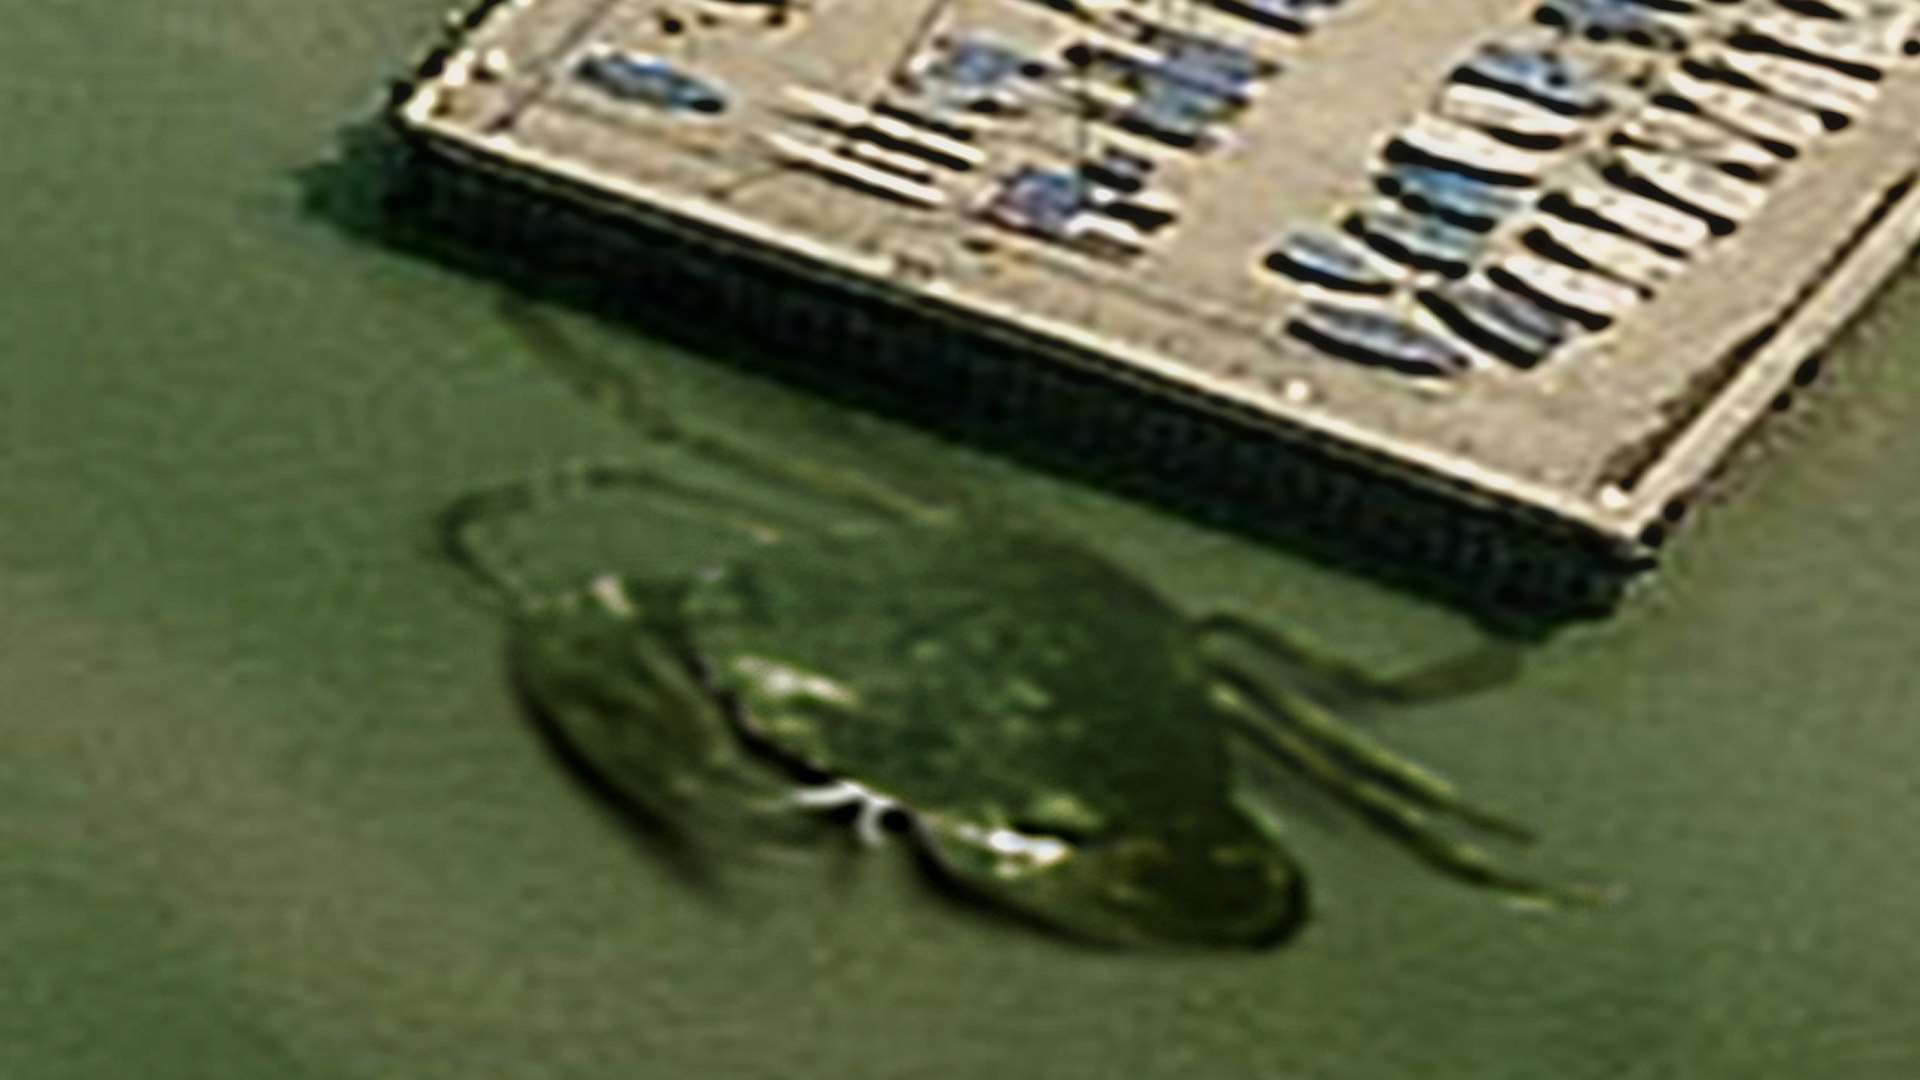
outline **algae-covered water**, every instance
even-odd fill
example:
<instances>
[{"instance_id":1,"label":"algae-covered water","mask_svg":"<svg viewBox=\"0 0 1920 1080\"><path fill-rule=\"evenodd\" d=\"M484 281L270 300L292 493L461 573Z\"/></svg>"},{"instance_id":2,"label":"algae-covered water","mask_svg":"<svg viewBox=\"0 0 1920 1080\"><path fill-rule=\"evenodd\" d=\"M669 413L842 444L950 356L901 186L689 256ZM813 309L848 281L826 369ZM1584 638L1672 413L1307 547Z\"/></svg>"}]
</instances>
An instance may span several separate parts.
<instances>
[{"instance_id":1,"label":"algae-covered water","mask_svg":"<svg viewBox=\"0 0 1920 1080\"><path fill-rule=\"evenodd\" d=\"M651 1077L883 1078L1252 1076L1351 1080L1646 1077L1889 1078L1920 1076L1920 714L1920 483L1920 282L1901 285L1834 361L1813 408L1769 429L1723 504L1692 524L1660 577L1609 621L1570 627L1531 648L1522 678L1485 696L1374 718L1375 730L1541 827L1537 865L1629 884L1621 906L1558 917L1522 913L1428 873L1378 836L1307 796L1290 804L1294 846L1314 875L1320 918L1290 946L1272 952L1127 954L1086 950L961 907L928 889L899 852L773 864L721 896L686 880L598 805L548 756L501 684L498 623L431 554L426 519L452 492L569 457L652 452L550 375L501 314L500 286L361 240L303 211L300 180L439 19L428 0L166 2L15 5L0 47L0 1001L0 1078ZM642 376L683 415L794 455L888 470L1061 529L1124 560L1184 604L1281 620L1385 667L1443 656L1476 636L1456 613L649 341L645 332L554 310L539 316L575 347ZM694 543L678 527L639 534L664 559Z\"/></svg>"}]
</instances>

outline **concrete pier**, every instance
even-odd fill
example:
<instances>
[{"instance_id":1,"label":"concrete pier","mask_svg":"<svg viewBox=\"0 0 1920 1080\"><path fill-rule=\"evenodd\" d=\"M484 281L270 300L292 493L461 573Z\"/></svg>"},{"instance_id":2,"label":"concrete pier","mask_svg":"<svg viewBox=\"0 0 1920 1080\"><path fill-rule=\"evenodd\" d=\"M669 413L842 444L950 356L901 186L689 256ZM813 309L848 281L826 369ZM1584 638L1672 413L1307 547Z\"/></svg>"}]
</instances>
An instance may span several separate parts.
<instances>
[{"instance_id":1,"label":"concrete pier","mask_svg":"<svg viewBox=\"0 0 1920 1080\"><path fill-rule=\"evenodd\" d=\"M491 228L571 213L573 243L622 253L601 262L848 360L863 378L946 387L970 380L1009 422L1079 438L1059 401L1107 386L1105 425L1129 432L1130 453L1209 474L1223 491L1282 493L1331 525L1402 537L1409 556L1534 580L1524 591L1578 591L1576 561L1641 565L1730 448L1920 241L1920 68L1902 22L1884 30L1877 79L1841 75L1813 59L1740 50L1763 3L1723 4L1679 27L1675 48L1561 40L1512 0L1415 5L1349 0L1306 34L1279 32L1206 5L1123 0L1053 4L1027 0L821 0L789 5L718 0L503 0L474 9L395 97L394 123L452 189L483 191ZM1667 251L1657 283L1534 366L1514 366L1459 342L1465 370L1431 378L1324 352L1287 329L1307 305L1366 303L1443 342L1447 333L1413 298L1449 286L1448 275L1403 266L1389 296L1357 298L1265 270L1261 260L1283 236L1306 229L1338 234L1346 214L1400 212L1378 185L1394 135L1441 113L1463 65L1490 48L1568 54L1609 88L1606 106L1553 149L1531 146L1518 210L1474 239L1472 278L1535 256L1547 195L1575 190L1621 197L1621 131L1679 86L1715 107L1737 75L1700 90L1694 73L1750 64L1799 96L1754 114L1815 122L1769 157L1760 176L1707 176L1688 220L1713 221L1719 186L1754 202L1686 251ZM1094 161L1148 162L1132 215L1076 208L1071 227L1006 219L1022 172L1068 175ZM1209 78L1254 60L1196 147L1141 128L1131 114L1156 80ZM992 44L965 58L990 72L1001 55L1026 62L1018 73L995 73L989 106L941 88L968 41ZM725 97L713 112L646 98L680 75ZM582 75L595 56L637 64L639 90L618 94ZM1227 66L1159 67L1189 40ZM1642 170L1702 158L1678 150L1629 160ZM1804 102L1816 91L1850 103L1838 118ZM1527 141L1501 128L1483 157ZM976 92L988 77L975 70L955 85ZM1516 525L1531 541L1494 539Z\"/></svg>"}]
</instances>

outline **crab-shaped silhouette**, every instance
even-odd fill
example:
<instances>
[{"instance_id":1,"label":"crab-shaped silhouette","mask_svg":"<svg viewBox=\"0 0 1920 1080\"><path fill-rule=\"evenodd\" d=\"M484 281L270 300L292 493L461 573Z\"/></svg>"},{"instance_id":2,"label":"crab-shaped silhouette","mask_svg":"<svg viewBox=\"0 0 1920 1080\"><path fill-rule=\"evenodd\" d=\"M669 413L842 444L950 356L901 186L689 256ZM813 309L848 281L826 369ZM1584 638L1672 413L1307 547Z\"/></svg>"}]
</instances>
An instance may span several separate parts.
<instances>
[{"instance_id":1,"label":"crab-shaped silhouette","mask_svg":"<svg viewBox=\"0 0 1920 1080\"><path fill-rule=\"evenodd\" d=\"M510 659L516 685L581 763L651 819L698 834L703 825L852 805L862 834L874 839L885 815L901 821L932 863L974 896L1076 936L1111 943L1256 944L1285 938L1307 915L1306 878L1278 836L1278 813L1241 778L1246 754L1268 754L1336 796L1444 873L1537 903L1591 899L1589 889L1548 883L1502 869L1481 849L1438 830L1441 815L1517 839L1523 830L1463 800L1451 785L1338 719L1315 689L1394 700L1473 689L1511 673L1510 651L1493 647L1397 681L1380 680L1236 615L1188 616L1141 580L1078 542L910 498L866 479L692 434L643 405L630 388L601 374L587 388L665 441L846 511L825 525L801 529L740 499L641 464L584 464L471 492L448 505L439 521L446 553L491 586L510 611ZM601 565L561 592L535 589L487 539L498 522L612 489L702 508L745 542L690 572L662 575L644 563Z\"/></svg>"}]
</instances>

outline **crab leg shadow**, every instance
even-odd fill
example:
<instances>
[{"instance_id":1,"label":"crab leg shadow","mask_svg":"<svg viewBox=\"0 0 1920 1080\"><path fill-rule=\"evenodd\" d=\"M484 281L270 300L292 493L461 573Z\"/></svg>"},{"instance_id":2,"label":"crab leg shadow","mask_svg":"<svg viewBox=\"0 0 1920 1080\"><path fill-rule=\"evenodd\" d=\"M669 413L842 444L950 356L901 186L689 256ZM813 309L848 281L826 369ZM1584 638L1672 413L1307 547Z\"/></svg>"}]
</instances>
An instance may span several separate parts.
<instances>
[{"instance_id":1,"label":"crab leg shadow","mask_svg":"<svg viewBox=\"0 0 1920 1080\"><path fill-rule=\"evenodd\" d=\"M1480 846L1446 836L1438 828L1433 813L1447 814L1485 831L1524 843L1532 839L1529 831L1498 814L1465 800L1450 783L1398 756L1375 741L1343 726L1316 704L1300 695L1263 688L1254 680L1228 669L1216 669L1217 702L1251 744L1291 765L1366 817L1437 870L1471 884L1491 888L1526 902L1549 906L1590 906L1612 900L1614 891L1582 883L1557 883L1507 870ZM1255 806L1256 817L1267 815Z\"/></svg>"}]
</instances>

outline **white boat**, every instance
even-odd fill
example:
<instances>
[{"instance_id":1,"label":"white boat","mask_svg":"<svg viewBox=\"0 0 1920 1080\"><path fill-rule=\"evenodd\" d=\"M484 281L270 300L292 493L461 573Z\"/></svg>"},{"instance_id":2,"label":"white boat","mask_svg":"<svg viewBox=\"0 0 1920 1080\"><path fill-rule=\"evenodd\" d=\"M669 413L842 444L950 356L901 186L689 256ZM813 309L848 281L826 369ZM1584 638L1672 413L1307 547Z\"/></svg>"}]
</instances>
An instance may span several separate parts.
<instances>
[{"instance_id":1,"label":"white boat","mask_svg":"<svg viewBox=\"0 0 1920 1080\"><path fill-rule=\"evenodd\" d=\"M948 202L947 196L941 189L905 178L889 171L851 159L827 148L778 133L762 133L761 137L782 160L866 190L925 208L940 208Z\"/></svg>"},{"instance_id":2,"label":"white boat","mask_svg":"<svg viewBox=\"0 0 1920 1080\"><path fill-rule=\"evenodd\" d=\"M1675 155L1624 147L1616 152L1617 157L1628 169L1652 182L1664 190L1702 209L1735 222L1742 222L1759 210L1766 200L1768 191L1761 186L1735 179L1702 162Z\"/></svg>"},{"instance_id":3,"label":"white boat","mask_svg":"<svg viewBox=\"0 0 1920 1080\"><path fill-rule=\"evenodd\" d=\"M935 187L939 179L933 167L918 157L891 150L870 141L850 140L838 149L842 155L890 171L915 182Z\"/></svg>"},{"instance_id":4,"label":"white boat","mask_svg":"<svg viewBox=\"0 0 1920 1080\"><path fill-rule=\"evenodd\" d=\"M1501 259L1497 267L1542 295L1566 307L1611 319L1616 318L1641 300L1641 294L1634 288L1594 273L1574 269L1532 254L1516 253Z\"/></svg>"},{"instance_id":5,"label":"white boat","mask_svg":"<svg viewBox=\"0 0 1920 1080\"><path fill-rule=\"evenodd\" d=\"M1420 152L1481 171L1528 179L1536 178L1552 163L1552 159L1540 154L1527 152L1501 142L1469 126L1428 112L1419 116L1396 134L1399 139Z\"/></svg>"},{"instance_id":6,"label":"white boat","mask_svg":"<svg viewBox=\"0 0 1920 1080\"><path fill-rule=\"evenodd\" d=\"M1679 69L1668 76L1667 88L1676 95L1691 102L1709 114L1736 128L1796 150L1803 149L1827 130L1815 111L1750 91L1698 78Z\"/></svg>"},{"instance_id":7,"label":"white boat","mask_svg":"<svg viewBox=\"0 0 1920 1080\"><path fill-rule=\"evenodd\" d=\"M1065 227L1065 238L1073 243L1098 247L1113 247L1129 255L1145 250L1146 238L1139 230L1125 222L1097 212L1082 212L1069 219Z\"/></svg>"},{"instance_id":8,"label":"white boat","mask_svg":"<svg viewBox=\"0 0 1920 1080\"><path fill-rule=\"evenodd\" d=\"M1690 252L1706 242L1712 233L1707 225L1698 218L1653 200L1621 190L1594 176L1590 182L1566 187L1559 192L1574 208L1593 214L1634 235L1681 252Z\"/></svg>"},{"instance_id":9,"label":"white boat","mask_svg":"<svg viewBox=\"0 0 1920 1080\"><path fill-rule=\"evenodd\" d=\"M1577 138L1588 126L1579 119L1553 112L1512 94L1465 83L1448 83L1439 98L1436 110L1442 117L1475 127L1504 129L1524 136L1569 140Z\"/></svg>"},{"instance_id":10,"label":"white boat","mask_svg":"<svg viewBox=\"0 0 1920 1080\"><path fill-rule=\"evenodd\" d=\"M1844 64L1881 68L1897 61L1920 21L1920 11L1908 3L1898 8L1882 8L1873 16L1840 20L1801 17L1784 11L1757 14L1742 20L1741 29L1769 37L1781 43Z\"/></svg>"},{"instance_id":11,"label":"white boat","mask_svg":"<svg viewBox=\"0 0 1920 1080\"><path fill-rule=\"evenodd\" d=\"M1783 161L1747 136L1700 116L1649 104L1620 124L1619 132L1631 140L1664 150L1717 164L1742 166L1757 176L1771 177L1781 168Z\"/></svg>"},{"instance_id":12,"label":"white boat","mask_svg":"<svg viewBox=\"0 0 1920 1080\"><path fill-rule=\"evenodd\" d=\"M1645 295L1650 295L1685 270L1685 262L1659 254L1649 247L1627 237L1578 224L1556 216L1541 214L1531 221L1557 244L1590 263L1609 276L1639 288Z\"/></svg>"},{"instance_id":13,"label":"white boat","mask_svg":"<svg viewBox=\"0 0 1920 1080\"><path fill-rule=\"evenodd\" d=\"M1872 107L1879 94L1879 84L1851 77L1822 66L1784 57L1729 48L1714 58L1720 64L1763 85L1773 94L1818 109L1832 110L1850 118L1858 118Z\"/></svg>"},{"instance_id":14,"label":"white boat","mask_svg":"<svg viewBox=\"0 0 1920 1080\"><path fill-rule=\"evenodd\" d=\"M988 155L979 148L891 117L881 115L863 106L800 86L787 86L784 91L789 98L819 117L844 130L865 128L897 143L917 147L935 159L958 169L978 168L987 162Z\"/></svg>"}]
</instances>

